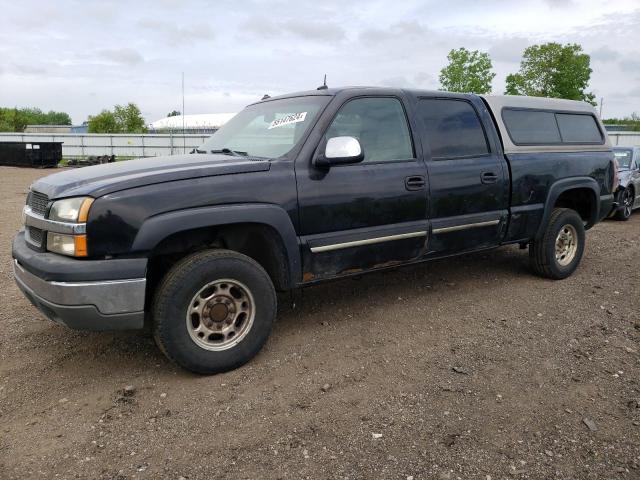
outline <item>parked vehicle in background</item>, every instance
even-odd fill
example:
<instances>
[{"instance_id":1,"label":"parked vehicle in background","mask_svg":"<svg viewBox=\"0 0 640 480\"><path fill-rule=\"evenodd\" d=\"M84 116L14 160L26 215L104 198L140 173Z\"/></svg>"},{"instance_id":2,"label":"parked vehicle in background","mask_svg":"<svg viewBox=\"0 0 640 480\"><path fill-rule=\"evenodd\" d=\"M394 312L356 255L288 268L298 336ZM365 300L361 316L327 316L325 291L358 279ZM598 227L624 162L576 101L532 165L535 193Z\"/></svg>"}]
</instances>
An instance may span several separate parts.
<instances>
[{"instance_id":1,"label":"parked vehicle in background","mask_svg":"<svg viewBox=\"0 0 640 480\"><path fill-rule=\"evenodd\" d=\"M613 150L618 166L619 185L615 197L616 205L613 215L617 220L628 220L634 209L640 208L640 147L614 147Z\"/></svg>"},{"instance_id":2,"label":"parked vehicle in background","mask_svg":"<svg viewBox=\"0 0 640 480\"><path fill-rule=\"evenodd\" d=\"M242 110L191 155L152 158L87 167L42 178L32 185L24 211L26 230L15 237L13 249L15 279L23 292L48 318L78 329L115 329L142 328L145 317L152 319L154 335L163 353L182 367L200 373L222 372L243 365L259 351L269 335L276 313L276 290L293 290L326 280L511 244L529 248L530 264L535 274L552 279L565 279L578 268L585 246L585 231L611 213L616 170L612 149L592 105L567 100L357 87L309 91L265 99Z\"/></svg>"}]
</instances>

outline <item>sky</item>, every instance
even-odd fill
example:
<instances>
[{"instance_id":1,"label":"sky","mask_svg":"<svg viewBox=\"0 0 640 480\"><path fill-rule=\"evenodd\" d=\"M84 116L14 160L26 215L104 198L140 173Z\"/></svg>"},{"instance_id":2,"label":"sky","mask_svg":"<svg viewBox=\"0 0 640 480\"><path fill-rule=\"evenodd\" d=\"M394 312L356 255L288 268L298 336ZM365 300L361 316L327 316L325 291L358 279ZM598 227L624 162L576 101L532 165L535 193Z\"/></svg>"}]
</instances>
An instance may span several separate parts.
<instances>
[{"instance_id":1,"label":"sky","mask_svg":"<svg viewBox=\"0 0 640 480\"><path fill-rule=\"evenodd\" d=\"M591 57L592 76L589 90L604 99L603 117L621 117L640 111L640 0L379 0L266 1L250 0L156 0L150 1L0 0L0 106L32 107L68 112L76 125L114 104L137 103L148 124L174 110L182 110L181 75L185 75L185 114L235 112L264 96L311 89L320 85L326 73L328 86L369 85L438 89L438 73L447 64L446 54L453 48L465 47L490 53L496 75L492 93L504 94L505 76L518 70L523 50L530 45L547 42L579 43Z\"/></svg>"}]
</instances>

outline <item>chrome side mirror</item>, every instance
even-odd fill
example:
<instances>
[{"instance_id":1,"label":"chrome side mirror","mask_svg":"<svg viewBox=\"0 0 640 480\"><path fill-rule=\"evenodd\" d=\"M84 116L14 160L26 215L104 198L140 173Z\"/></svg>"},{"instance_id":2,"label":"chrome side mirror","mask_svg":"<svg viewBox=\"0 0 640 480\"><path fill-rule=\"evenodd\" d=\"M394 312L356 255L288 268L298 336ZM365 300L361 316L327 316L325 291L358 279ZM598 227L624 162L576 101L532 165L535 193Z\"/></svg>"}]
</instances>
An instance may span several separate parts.
<instances>
[{"instance_id":1,"label":"chrome side mirror","mask_svg":"<svg viewBox=\"0 0 640 480\"><path fill-rule=\"evenodd\" d=\"M314 165L319 166L327 166L343 164L349 164L361 162L364 158L364 154L360 142L356 138L348 136L341 136L328 139L324 153L315 159Z\"/></svg>"}]
</instances>

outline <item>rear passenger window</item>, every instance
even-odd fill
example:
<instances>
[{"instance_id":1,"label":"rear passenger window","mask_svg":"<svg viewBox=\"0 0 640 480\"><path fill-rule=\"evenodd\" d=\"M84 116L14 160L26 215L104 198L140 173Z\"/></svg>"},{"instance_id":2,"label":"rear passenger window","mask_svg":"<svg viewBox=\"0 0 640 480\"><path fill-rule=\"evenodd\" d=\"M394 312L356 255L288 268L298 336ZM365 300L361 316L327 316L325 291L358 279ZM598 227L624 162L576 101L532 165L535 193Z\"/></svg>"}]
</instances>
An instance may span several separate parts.
<instances>
[{"instance_id":1,"label":"rear passenger window","mask_svg":"<svg viewBox=\"0 0 640 480\"><path fill-rule=\"evenodd\" d=\"M431 155L433 159L447 159L480 156L488 154L489 150L483 127L473 106L464 100L446 99L421 99L418 105L419 114L423 122L427 139L431 149Z\"/></svg>"},{"instance_id":2,"label":"rear passenger window","mask_svg":"<svg viewBox=\"0 0 640 480\"><path fill-rule=\"evenodd\" d=\"M570 143L602 143L603 139L599 128L593 115L558 113L556 116L562 139L563 142Z\"/></svg>"},{"instance_id":3,"label":"rear passenger window","mask_svg":"<svg viewBox=\"0 0 640 480\"><path fill-rule=\"evenodd\" d=\"M504 123L513 142L518 145L528 145L557 144L561 143L561 139L554 113L550 112L530 110L522 110L504 109L502 114Z\"/></svg>"}]
</instances>

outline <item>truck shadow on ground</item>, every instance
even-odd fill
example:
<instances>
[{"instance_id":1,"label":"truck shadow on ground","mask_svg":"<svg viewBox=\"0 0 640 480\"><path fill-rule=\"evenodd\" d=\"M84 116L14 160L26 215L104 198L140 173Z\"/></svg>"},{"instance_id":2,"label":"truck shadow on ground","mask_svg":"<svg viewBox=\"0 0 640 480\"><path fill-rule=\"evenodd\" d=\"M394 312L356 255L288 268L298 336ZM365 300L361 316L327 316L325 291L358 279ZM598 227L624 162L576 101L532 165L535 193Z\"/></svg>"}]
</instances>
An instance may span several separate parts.
<instances>
[{"instance_id":1,"label":"truck shadow on ground","mask_svg":"<svg viewBox=\"0 0 640 480\"><path fill-rule=\"evenodd\" d=\"M519 251L516 247L503 248L402 267L336 280L306 288L295 296L296 307L292 307L292 297L287 293L280 294L278 318L269 343L269 356L278 351L279 337L287 335L295 330L299 334L318 334L315 330L320 318L334 322L349 322L348 315L339 316L343 313L357 310L356 303L375 297L375 309L396 308L398 297L412 298L427 303L435 299L440 289L455 286L457 295L479 286L491 292L492 283L517 281L520 276L530 276L527 251ZM170 363L157 348L149 331L96 333L72 331L56 325L52 334L66 344L75 344L73 357L89 369L97 363L110 363L109 367L116 373L118 369L141 369L170 370L174 373L190 375ZM57 362L59 368L64 368L70 357L66 355ZM254 361L260 362L264 354L264 350Z\"/></svg>"}]
</instances>

